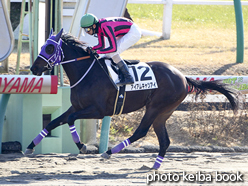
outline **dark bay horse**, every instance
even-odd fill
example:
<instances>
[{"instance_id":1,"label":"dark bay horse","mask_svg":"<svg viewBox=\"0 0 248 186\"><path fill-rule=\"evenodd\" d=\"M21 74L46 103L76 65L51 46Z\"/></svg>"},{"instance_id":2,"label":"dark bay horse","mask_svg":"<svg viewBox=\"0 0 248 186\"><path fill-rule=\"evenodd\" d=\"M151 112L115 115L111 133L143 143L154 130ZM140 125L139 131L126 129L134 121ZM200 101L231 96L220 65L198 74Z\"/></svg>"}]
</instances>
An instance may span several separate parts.
<instances>
[{"instance_id":1,"label":"dark bay horse","mask_svg":"<svg viewBox=\"0 0 248 186\"><path fill-rule=\"evenodd\" d=\"M50 37L43 46L39 55L30 69L34 75L40 75L45 71L53 68L54 65L62 64L65 71L69 79L71 87L71 102L72 106L63 114L49 123L41 132L30 144L26 149L25 154L29 154L33 153L34 149L47 134L49 132L55 128L63 124L68 123L74 141L81 152L86 152L86 146L81 143L77 132L74 125L74 121L78 119L101 119L105 116L112 116L113 114L117 91L116 87L112 83L106 73L107 69L102 59L99 59L99 64L95 59L87 57L89 56L85 49L87 46L78 41L72 36L68 34L62 34L63 29L56 35L50 35ZM110 150L102 154L102 158L110 158L110 155L118 152L127 146L145 136L152 124L159 141L160 150L154 164L153 169L158 169L162 162L163 158L170 143L165 124L168 119L179 105L185 98L190 91L195 90L196 94L204 93L208 90L215 90L225 95L230 102L233 110L236 111L238 107L237 91L229 88L224 84L218 81L207 82L194 80L186 77L174 67L162 62L147 62L153 71L157 81L158 89L142 90L126 93L125 105L122 113L127 113L135 111L145 106L146 110L145 114L140 124L132 136ZM79 57L85 57L86 59ZM77 58L77 61L73 60Z\"/></svg>"}]
</instances>

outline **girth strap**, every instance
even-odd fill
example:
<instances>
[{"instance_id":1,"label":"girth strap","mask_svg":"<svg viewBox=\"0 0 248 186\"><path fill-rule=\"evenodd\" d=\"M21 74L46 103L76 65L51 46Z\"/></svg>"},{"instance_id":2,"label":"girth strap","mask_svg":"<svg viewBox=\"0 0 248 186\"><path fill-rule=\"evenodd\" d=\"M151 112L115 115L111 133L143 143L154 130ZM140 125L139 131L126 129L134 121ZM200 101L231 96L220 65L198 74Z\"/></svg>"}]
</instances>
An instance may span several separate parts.
<instances>
[{"instance_id":1,"label":"girth strap","mask_svg":"<svg viewBox=\"0 0 248 186\"><path fill-rule=\"evenodd\" d=\"M114 111L113 115L121 115L122 113L125 101L126 94L125 89L125 84L124 86L120 86L118 91L117 92L116 100L115 102Z\"/></svg>"}]
</instances>

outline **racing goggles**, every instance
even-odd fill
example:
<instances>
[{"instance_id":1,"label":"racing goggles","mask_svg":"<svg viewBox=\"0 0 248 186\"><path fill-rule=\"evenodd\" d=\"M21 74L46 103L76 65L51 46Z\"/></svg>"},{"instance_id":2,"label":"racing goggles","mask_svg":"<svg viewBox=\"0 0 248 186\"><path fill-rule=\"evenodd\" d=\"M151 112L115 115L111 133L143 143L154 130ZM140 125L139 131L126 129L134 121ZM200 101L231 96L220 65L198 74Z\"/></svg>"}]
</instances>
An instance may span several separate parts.
<instances>
[{"instance_id":1,"label":"racing goggles","mask_svg":"<svg viewBox=\"0 0 248 186\"><path fill-rule=\"evenodd\" d=\"M91 29L93 29L92 25L91 27L84 28L84 29L86 33L90 32Z\"/></svg>"}]
</instances>

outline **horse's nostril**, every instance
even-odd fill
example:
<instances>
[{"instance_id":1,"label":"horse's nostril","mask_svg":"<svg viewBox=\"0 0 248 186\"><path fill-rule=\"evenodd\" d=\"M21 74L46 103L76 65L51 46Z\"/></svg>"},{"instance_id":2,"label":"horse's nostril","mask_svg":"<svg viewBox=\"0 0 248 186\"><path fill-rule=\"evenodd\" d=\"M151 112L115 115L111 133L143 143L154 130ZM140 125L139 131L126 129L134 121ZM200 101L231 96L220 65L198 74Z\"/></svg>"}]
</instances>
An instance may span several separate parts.
<instances>
[{"instance_id":1,"label":"horse's nostril","mask_svg":"<svg viewBox=\"0 0 248 186\"><path fill-rule=\"evenodd\" d=\"M30 69L33 74L36 75L37 69L37 68L32 66Z\"/></svg>"}]
</instances>

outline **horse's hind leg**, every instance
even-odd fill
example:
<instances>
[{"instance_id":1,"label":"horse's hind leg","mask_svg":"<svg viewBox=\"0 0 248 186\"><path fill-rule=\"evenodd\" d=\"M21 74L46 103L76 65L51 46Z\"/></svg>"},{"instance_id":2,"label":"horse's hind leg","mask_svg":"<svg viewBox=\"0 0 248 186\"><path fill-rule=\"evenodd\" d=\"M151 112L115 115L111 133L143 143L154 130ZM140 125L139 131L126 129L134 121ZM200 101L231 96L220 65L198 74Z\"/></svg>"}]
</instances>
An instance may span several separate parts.
<instances>
[{"instance_id":1,"label":"horse's hind leg","mask_svg":"<svg viewBox=\"0 0 248 186\"><path fill-rule=\"evenodd\" d=\"M166 120L169 118L172 113L168 114L162 114L157 117L154 122L153 125L154 130L158 138L160 148L159 153L157 157L153 166L153 169L158 169L160 167L167 149L168 148L170 144L170 140L166 129L165 124Z\"/></svg>"}]
</instances>

